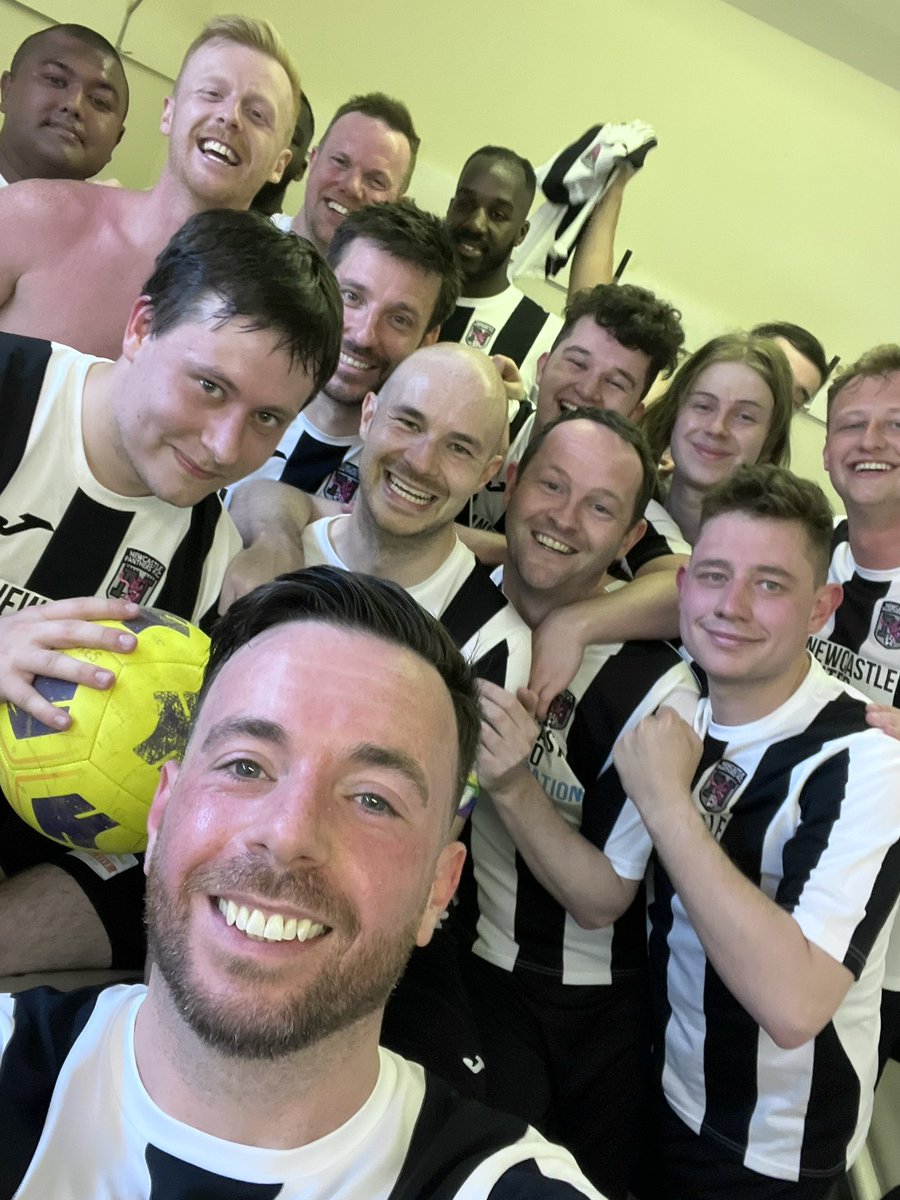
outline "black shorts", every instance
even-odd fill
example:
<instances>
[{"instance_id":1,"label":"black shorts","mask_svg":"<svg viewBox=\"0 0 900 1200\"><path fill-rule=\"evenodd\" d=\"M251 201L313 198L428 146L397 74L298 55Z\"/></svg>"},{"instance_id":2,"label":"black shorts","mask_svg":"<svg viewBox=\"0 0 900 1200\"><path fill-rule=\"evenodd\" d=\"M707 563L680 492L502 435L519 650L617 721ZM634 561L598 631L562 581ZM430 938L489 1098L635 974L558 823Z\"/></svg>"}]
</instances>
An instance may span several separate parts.
<instances>
[{"instance_id":1,"label":"black shorts","mask_svg":"<svg viewBox=\"0 0 900 1200\"><path fill-rule=\"evenodd\" d=\"M485 1062L488 1104L527 1119L546 1136L568 1148L595 1187L612 1200L627 1195L639 1155L654 1156L652 1129L655 1110L647 981L643 974L628 976L609 985L564 985L556 978L529 971L509 972L486 962L470 952L462 968L479 1028Z\"/></svg>"},{"instance_id":2,"label":"black shorts","mask_svg":"<svg viewBox=\"0 0 900 1200\"><path fill-rule=\"evenodd\" d=\"M879 1079L889 1058L900 1059L900 992L892 990L884 989L882 993L881 1004L881 1029L879 1041L878 1068L878 1075Z\"/></svg>"},{"instance_id":3,"label":"black shorts","mask_svg":"<svg viewBox=\"0 0 900 1200\"><path fill-rule=\"evenodd\" d=\"M73 852L39 833L19 818L12 809L3 805L0 815L0 869L9 878L39 865L53 865L65 872L78 884L103 925L111 945L111 968L125 970L142 970L146 955L146 939L143 918L145 879L143 869L143 855L108 856L89 851ZM110 858L118 869L112 874L104 868ZM81 857L89 855L96 859L93 867Z\"/></svg>"}]
</instances>

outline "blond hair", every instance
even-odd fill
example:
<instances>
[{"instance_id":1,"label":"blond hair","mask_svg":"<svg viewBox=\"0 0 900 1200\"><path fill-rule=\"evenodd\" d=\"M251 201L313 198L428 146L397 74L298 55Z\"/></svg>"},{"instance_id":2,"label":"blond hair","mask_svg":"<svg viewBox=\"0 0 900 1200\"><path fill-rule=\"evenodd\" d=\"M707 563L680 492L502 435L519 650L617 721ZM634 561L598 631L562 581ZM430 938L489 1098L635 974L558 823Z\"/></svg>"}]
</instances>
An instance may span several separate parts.
<instances>
[{"instance_id":1,"label":"blond hair","mask_svg":"<svg viewBox=\"0 0 900 1200\"><path fill-rule=\"evenodd\" d=\"M248 17L238 14L216 16L210 19L187 49L175 85L177 89L184 68L194 53L207 43L215 40L232 42L257 51L271 58L283 68L289 80L293 99L293 111L290 118L289 131L293 131L299 114L301 95L301 86L299 74L280 36L268 21Z\"/></svg>"}]
</instances>

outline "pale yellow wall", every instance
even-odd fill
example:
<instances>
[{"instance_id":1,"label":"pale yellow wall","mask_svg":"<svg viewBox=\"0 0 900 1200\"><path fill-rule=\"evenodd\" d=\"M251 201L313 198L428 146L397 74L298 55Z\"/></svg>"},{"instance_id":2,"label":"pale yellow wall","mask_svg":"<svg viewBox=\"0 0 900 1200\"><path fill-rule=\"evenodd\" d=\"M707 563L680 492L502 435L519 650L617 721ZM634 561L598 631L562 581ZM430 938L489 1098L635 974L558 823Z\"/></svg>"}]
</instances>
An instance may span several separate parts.
<instances>
[{"instance_id":1,"label":"pale yellow wall","mask_svg":"<svg viewBox=\"0 0 900 1200\"><path fill-rule=\"evenodd\" d=\"M682 307L692 346L721 330L781 316L811 327L845 361L877 341L900 340L900 153L900 94L717 0L543 0L501 0L462 6L429 0L392 6L348 0L259 0L252 11L275 22L298 60L321 130L335 106L355 91L387 89L410 104L424 143L412 191L425 205L443 208L462 158L475 146L491 140L512 145L538 163L594 121L644 118L655 126L661 143L627 193L617 246L635 251L626 279L652 286ZM124 47L153 68L128 67L136 101L126 141L113 160L115 175L134 186L151 184L165 149L156 127L167 75L174 75L182 50L206 18L224 6L208 1L145 0L134 18ZM90 22L113 39L121 21L124 0L48 0L53 17ZM0 34L10 47L40 23L19 6L0 0ZM809 419L798 424L795 463L815 464L822 428ZM288 207L297 208L300 193L292 189Z\"/></svg>"}]
</instances>

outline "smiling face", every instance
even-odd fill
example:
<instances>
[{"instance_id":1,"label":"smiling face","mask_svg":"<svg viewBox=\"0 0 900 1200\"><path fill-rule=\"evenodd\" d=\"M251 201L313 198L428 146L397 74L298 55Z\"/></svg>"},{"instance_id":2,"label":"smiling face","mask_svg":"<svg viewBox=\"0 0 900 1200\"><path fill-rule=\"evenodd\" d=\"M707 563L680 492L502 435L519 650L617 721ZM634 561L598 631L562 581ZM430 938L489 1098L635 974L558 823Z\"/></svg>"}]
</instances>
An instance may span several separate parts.
<instances>
[{"instance_id":1,"label":"smiling face","mask_svg":"<svg viewBox=\"0 0 900 1200\"><path fill-rule=\"evenodd\" d=\"M862 377L849 383L835 395L830 407L824 454L824 464L833 485L849 512L879 512L889 519L900 520L900 372L895 371L885 376Z\"/></svg>"},{"instance_id":2,"label":"smiling face","mask_svg":"<svg viewBox=\"0 0 900 1200\"><path fill-rule=\"evenodd\" d=\"M774 410L774 396L759 374L746 364L735 362L719 362L711 365L699 373L691 389L684 398L676 418L671 437L671 452L677 476L694 488L704 490L731 476L739 465L756 463L766 440Z\"/></svg>"},{"instance_id":3,"label":"smiling face","mask_svg":"<svg viewBox=\"0 0 900 1200\"><path fill-rule=\"evenodd\" d=\"M341 404L360 405L368 392L377 392L395 368L420 346L436 340L438 329L429 327L441 285L440 276L424 271L416 265L393 257L375 243L357 237L347 248L341 260L334 268L343 300L343 337L338 368L324 389L327 396Z\"/></svg>"},{"instance_id":4,"label":"smiling face","mask_svg":"<svg viewBox=\"0 0 900 1200\"><path fill-rule=\"evenodd\" d=\"M445 735L456 722L449 694L435 669L409 651L368 634L304 620L271 628L243 647L224 665L205 700L182 767L167 763L148 821L148 924L157 965L182 1017L205 1040L239 1057L275 1057L304 1047L371 1016L372 1027L413 946L426 943L456 884L464 852L457 842L446 845L456 781L456 740Z\"/></svg>"},{"instance_id":5,"label":"smiling face","mask_svg":"<svg viewBox=\"0 0 900 1200\"><path fill-rule=\"evenodd\" d=\"M214 491L237 480L261 466L274 451L283 432L310 397L314 381L300 362L292 366L287 350L278 347L279 336L271 330L250 330L246 318L237 317L222 323L213 316L219 305L212 300L191 319L155 337L149 333L151 312L146 300L135 305L125 336L124 359L128 365L121 392L112 397L112 437L85 440L91 465L98 480L117 494L135 496L151 494L179 507L192 506Z\"/></svg>"},{"instance_id":6,"label":"smiling face","mask_svg":"<svg viewBox=\"0 0 900 1200\"><path fill-rule=\"evenodd\" d=\"M448 208L446 226L457 250L464 279L464 289L498 275L503 276L512 251L522 240L527 230L529 199L522 170L513 163L506 160L477 156L466 165L459 179L456 192Z\"/></svg>"},{"instance_id":7,"label":"smiling face","mask_svg":"<svg viewBox=\"0 0 900 1200\"><path fill-rule=\"evenodd\" d=\"M310 157L303 211L305 231L323 253L329 246L334 233L347 214L368 204L395 201L403 194L409 173L411 154L408 138L382 121L358 112L350 112L335 121Z\"/></svg>"},{"instance_id":8,"label":"smiling face","mask_svg":"<svg viewBox=\"0 0 900 1200\"><path fill-rule=\"evenodd\" d=\"M290 157L289 145L294 119L294 99L287 73L273 58L247 46L215 38L201 45L183 65L173 96L166 100L160 130L169 137L169 169L205 207L247 208L264 183L278 181Z\"/></svg>"},{"instance_id":9,"label":"smiling face","mask_svg":"<svg viewBox=\"0 0 900 1200\"><path fill-rule=\"evenodd\" d=\"M524 471L508 484L506 528L508 555L507 579L514 572L517 597L525 600L525 609L533 611L532 601L542 597L555 607L585 599L595 594L612 562L625 555L645 529L644 521L633 522L633 508L643 480L642 464L636 450L610 429L587 420L573 420L562 423L550 431Z\"/></svg>"},{"instance_id":10,"label":"smiling face","mask_svg":"<svg viewBox=\"0 0 900 1200\"><path fill-rule=\"evenodd\" d=\"M21 177L86 179L100 171L108 162L122 134L127 100L127 89L122 69L114 57L65 33L51 30L35 41L12 77L4 72L0 85L5 120L0 135L0 154L21 172Z\"/></svg>"},{"instance_id":11,"label":"smiling face","mask_svg":"<svg viewBox=\"0 0 900 1200\"><path fill-rule=\"evenodd\" d=\"M494 474L502 462L499 447L505 425L507 409L502 383L493 363L482 353L449 343L417 352L400 367L378 397L370 393L364 401L360 431L364 444L360 460L360 491L356 497L381 533L398 537L431 536L447 529L468 500Z\"/></svg>"},{"instance_id":12,"label":"smiling face","mask_svg":"<svg viewBox=\"0 0 900 1200\"><path fill-rule=\"evenodd\" d=\"M629 419L637 419L651 361L649 354L623 346L610 331L588 315L577 320L565 337L550 353L539 360L538 371L539 387L537 405L536 427L542 428L564 412L577 408L610 409Z\"/></svg>"},{"instance_id":13,"label":"smiling face","mask_svg":"<svg viewBox=\"0 0 900 1200\"><path fill-rule=\"evenodd\" d=\"M745 723L765 716L787 700L802 680L808 668L807 636L820 628L839 602L841 589L834 584L817 586L808 535L799 521L756 518L737 512L720 514L703 524L689 564L679 574L681 634L685 647L709 677L714 713L717 700L728 704L727 724Z\"/></svg>"}]
</instances>

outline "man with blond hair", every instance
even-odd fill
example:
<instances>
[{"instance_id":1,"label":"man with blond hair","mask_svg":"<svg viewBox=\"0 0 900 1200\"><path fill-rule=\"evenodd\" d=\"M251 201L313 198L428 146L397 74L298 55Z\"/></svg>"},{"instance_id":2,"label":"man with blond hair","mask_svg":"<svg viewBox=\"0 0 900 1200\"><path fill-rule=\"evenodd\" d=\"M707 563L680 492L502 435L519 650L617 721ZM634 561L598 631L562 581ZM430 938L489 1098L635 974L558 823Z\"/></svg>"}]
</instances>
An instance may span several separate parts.
<instances>
[{"instance_id":1,"label":"man with blond hair","mask_svg":"<svg viewBox=\"0 0 900 1200\"><path fill-rule=\"evenodd\" d=\"M168 160L157 183L150 190L103 189L63 180L29 180L0 194L0 226L5 234L0 252L0 330L57 341L102 357L116 358L134 297L152 270L155 258L179 227L194 213L214 208L247 209L264 181L278 181L290 158L289 144L301 101L299 77L277 34L267 22L239 16L213 18L189 47L171 95L165 101L160 129L169 139Z\"/></svg>"}]
</instances>

